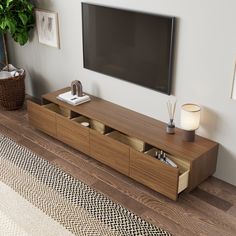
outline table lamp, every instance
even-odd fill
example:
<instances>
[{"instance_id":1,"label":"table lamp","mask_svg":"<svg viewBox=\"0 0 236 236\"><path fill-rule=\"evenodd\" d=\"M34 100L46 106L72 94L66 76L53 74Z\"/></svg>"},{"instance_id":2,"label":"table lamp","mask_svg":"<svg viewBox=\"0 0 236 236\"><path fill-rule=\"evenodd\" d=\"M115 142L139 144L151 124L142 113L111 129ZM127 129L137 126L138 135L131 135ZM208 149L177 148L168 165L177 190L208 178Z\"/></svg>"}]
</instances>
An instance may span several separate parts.
<instances>
[{"instance_id":1,"label":"table lamp","mask_svg":"<svg viewBox=\"0 0 236 236\"><path fill-rule=\"evenodd\" d=\"M198 129L200 121L200 110L201 110L200 106L199 106L195 104L183 104L181 108L181 115L180 124L183 130L184 130L183 135L183 140L186 141L190 142L194 142L195 138L195 130Z\"/></svg>"}]
</instances>

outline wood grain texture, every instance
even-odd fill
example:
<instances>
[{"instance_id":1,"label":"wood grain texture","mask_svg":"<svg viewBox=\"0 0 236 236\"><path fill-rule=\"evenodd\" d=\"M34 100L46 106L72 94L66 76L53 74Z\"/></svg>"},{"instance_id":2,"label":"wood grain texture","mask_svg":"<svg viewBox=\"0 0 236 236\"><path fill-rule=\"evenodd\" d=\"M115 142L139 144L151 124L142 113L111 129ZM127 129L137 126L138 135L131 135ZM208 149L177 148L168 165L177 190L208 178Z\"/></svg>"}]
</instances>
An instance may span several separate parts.
<instances>
[{"instance_id":1,"label":"wood grain texture","mask_svg":"<svg viewBox=\"0 0 236 236\"><path fill-rule=\"evenodd\" d=\"M46 133L54 137L56 137L56 114L52 111L48 109L34 103L30 101L28 101L28 105L27 105L29 113L29 123L34 127L41 130Z\"/></svg>"},{"instance_id":2,"label":"wood grain texture","mask_svg":"<svg viewBox=\"0 0 236 236\"><path fill-rule=\"evenodd\" d=\"M50 101L54 103L68 108L77 113L98 121L112 128L128 135L129 136L136 138L148 144L163 150L180 159L189 163L190 167L188 186L188 191L192 190L200 183L215 172L218 149L218 144L203 137L197 136L195 142L185 142L182 138L182 131L176 127L176 135L170 135L165 132L165 128L166 124L154 119L109 102L93 96L91 96L91 102L76 106L67 105L56 98L59 94L69 90L69 88L65 88L58 91L44 95L43 96L44 102ZM182 191L181 185L179 191ZM184 183L184 180L179 183ZM106 159L102 161L105 163Z\"/></svg>"},{"instance_id":3,"label":"wood grain texture","mask_svg":"<svg viewBox=\"0 0 236 236\"><path fill-rule=\"evenodd\" d=\"M202 155L210 149L219 145L217 143L204 138L199 136L196 137L196 141L192 143L190 142L186 142L182 140L182 131L176 127L176 135L170 135L165 132L166 124L162 122L138 113L115 104L101 99L93 96L91 96L91 102L85 103L78 106L66 105L70 109L78 113L96 120L108 126L126 134L132 137L134 137L146 142L147 143L164 150L175 156L181 156L181 158L192 161ZM43 99L50 101L61 106L65 106L65 103L55 98L60 94L64 92L69 91L70 88L65 88L55 92L43 95Z\"/></svg>"},{"instance_id":4,"label":"wood grain texture","mask_svg":"<svg viewBox=\"0 0 236 236\"><path fill-rule=\"evenodd\" d=\"M232 185L221 180L211 177L209 177L208 180L199 185L199 189L200 188L203 190L219 197L234 205L236 205L236 190L235 186Z\"/></svg>"},{"instance_id":5,"label":"wood grain texture","mask_svg":"<svg viewBox=\"0 0 236 236\"><path fill-rule=\"evenodd\" d=\"M212 201L205 201L205 199L185 192L180 195L178 201L175 202L143 185L87 156L55 139L29 126L27 118L27 113L25 109L14 111L0 111L0 132L25 145L30 149L32 147L35 152L39 151L39 154L65 171L75 177L81 179L87 184L109 196L113 200L128 208L148 221L168 231L174 235L183 236L200 236L204 235L211 236L223 236L221 235L235 236L236 228L236 216L235 212L236 206L236 187L226 183L223 181L213 177L209 178L200 185L199 188L234 205L226 211L217 206L212 205Z\"/></svg>"},{"instance_id":6,"label":"wood grain texture","mask_svg":"<svg viewBox=\"0 0 236 236\"><path fill-rule=\"evenodd\" d=\"M179 173L178 169L169 166L154 158L136 151L130 148L130 177L159 192L169 197L175 201L177 197L177 193Z\"/></svg>"},{"instance_id":7,"label":"wood grain texture","mask_svg":"<svg viewBox=\"0 0 236 236\"><path fill-rule=\"evenodd\" d=\"M192 162L191 161L190 173L190 177L189 182L188 191L191 191L193 189L208 177L214 174L216 167L217 160L218 146L214 146L214 147L208 150L207 152L200 156Z\"/></svg>"},{"instance_id":8,"label":"wood grain texture","mask_svg":"<svg viewBox=\"0 0 236 236\"><path fill-rule=\"evenodd\" d=\"M180 130L177 129L175 135L170 135L166 133L164 123L101 99L91 96L92 101L75 107L60 101L56 98L59 94L69 90L66 88L55 92L43 95L43 101L45 105L36 111L37 105L34 106L29 102L29 118L32 125L35 124L38 129L45 131L55 137L52 132L48 131L47 123L52 123L53 118L47 122L52 114L47 109L54 111L56 119L56 136L60 140L81 151L92 156L103 163L112 167L122 173L127 175L131 172L131 176L136 180L170 197L176 200L178 193L188 188L189 192L209 176L213 174L216 168L216 162L218 150L218 144L214 142L197 136L195 143L183 142L181 137ZM130 151L126 148L134 143L136 148L141 152L147 146L154 145L157 149L162 149L174 157L180 162L184 162L188 163L188 169L179 176L168 167L161 163L161 165L152 158L148 161L140 154L136 154L141 158L137 158L137 162L135 165L135 159L124 153ZM70 118L82 115L92 120L94 119L108 127L116 129L115 131L107 135L119 140L120 142L113 141L107 137L97 134L91 130L90 135L87 128L87 135L84 135L85 128L62 116ZM151 170L155 164L153 163L157 163L158 174ZM129 166L130 157L132 160L133 167ZM37 121L35 114L42 119ZM163 148L163 144L167 147L168 148ZM163 167L163 171L158 167ZM124 132L124 135L118 131ZM131 144L127 145L127 141Z\"/></svg>"},{"instance_id":9,"label":"wood grain texture","mask_svg":"<svg viewBox=\"0 0 236 236\"><path fill-rule=\"evenodd\" d=\"M192 230L187 229L186 227L182 227L182 225L177 223L161 213L158 212L151 209L149 209L141 215L144 218L155 225L159 225L159 227L166 228L166 223L162 224L164 223L162 222L168 222L169 228L168 226L169 232L172 232L174 236L189 236L196 235L198 234L194 234Z\"/></svg>"},{"instance_id":10,"label":"wood grain texture","mask_svg":"<svg viewBox=\"0 0 236 236\"><path fill-rule=\"evenodd\" d=\"M201 189L197 188L192 192L192 195L196 196L201 199L216 207L225 211L229 210L233 205L227 201L226 201L223 199L209 193Z\"/></svg>"},{"instance_id":11,"label":"wood grain texture","mask_svg":"<svg viewBox=\"0 0 236 236\"><path fill-rule=\"evenodd\" d=\"M227 212L236 218L236 206L234 206L230 208Z\"/></svg>"},{"instance_id":12,"label":"wood grain texture","mask_svg":"<svg viewBox=\"0 0 236 236\"><path fill-rule=\"evenodd\" d=\"M195 213L197 214L198 218L206 222L206 226L204 229L205 232L211 232L210 235L214 235L213 232L215 231L219 231L214 233L217 235L235 235L236 229L236 224L235 222L236 218L231 216L229 213L210 204L210 201L206 202L201 198L196 197L198 196L194 196L191 194L184 194L181 199L182 204L187 208L188 206L190 210L190 211L194 216L195 218ZM205 233L206 236L210 233ZM233 207L229 208L232 209Z\"/></svg>"},{"instance_id":13,"label":"wood grain texture","mask_svg":"<svg viewBox=\"0 0 236 236\"><path fill-rule=\"evenodd\" d=\"M83 126L78 123L67 118L59 115L56 115L57 131L57 138L61 141L81 151L86 154L90 155L89 140L89 129Z\"/></svg>"},{"instance_id":14,"label":"wood grain texture","mask_svg":"<svg viewBox=\"0 0 236 236\"><path fill-rule=\"evenodd\" d=\"M109 137L101 134L96 131L90 130L90 154L91 156L105 164L110 166L116 170L124 174L129 175L129 146L126 145L117 141L116 140Z\"/></svg>"}]
</instances>

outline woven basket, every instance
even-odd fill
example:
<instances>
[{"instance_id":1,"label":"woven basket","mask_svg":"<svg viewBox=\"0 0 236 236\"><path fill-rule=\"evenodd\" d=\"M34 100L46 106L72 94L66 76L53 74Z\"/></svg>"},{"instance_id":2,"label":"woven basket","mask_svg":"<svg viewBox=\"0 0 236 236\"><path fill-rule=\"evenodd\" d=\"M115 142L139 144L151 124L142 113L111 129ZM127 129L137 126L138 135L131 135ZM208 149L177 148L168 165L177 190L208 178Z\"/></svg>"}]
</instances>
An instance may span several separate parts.
<instances>
[{"instance_id":1,"label":"woven basket","mask_svg":"<svg viewBox=\"0 0 236 236\"><path fill-rule=\"evenodd\" d=\"M23 106L25 98L25 81L24 83L25 77L25 70L24 73L21 75L4 79L0 79L0 108L4 109L5 110L15 110L20 108Z\"/></svg>"}]
</instances>

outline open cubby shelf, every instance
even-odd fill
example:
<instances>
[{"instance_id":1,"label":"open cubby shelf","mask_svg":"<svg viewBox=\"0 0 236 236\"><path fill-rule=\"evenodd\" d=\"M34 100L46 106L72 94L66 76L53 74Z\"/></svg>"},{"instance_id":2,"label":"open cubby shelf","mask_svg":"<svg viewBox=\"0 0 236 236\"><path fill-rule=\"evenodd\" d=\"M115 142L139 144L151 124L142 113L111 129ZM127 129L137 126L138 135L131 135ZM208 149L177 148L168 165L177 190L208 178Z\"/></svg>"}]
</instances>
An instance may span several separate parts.
<instances>
[{"instance_id":1,"label":"open cubby shelf","mask_svg":"<svg viewBox=\"0 0 236 236\"><path fill-rule=\"evenodd\" d=\"M161 193L176 201L179 193L186 189L190 191L209 176L214 173L216 166L218 148L218 144L212 141L199 136L197 136L195 143L189 143L182 141L181 130L176 129L176 134L172 135L166 134L165 129L166 124L154 119L101 99L96 97L91 96L91 101L77 106L72 106L61 101L56 98L58 95L69 90L69 87L61 90L51 93L42 96L42 106L28 100L28 109L29 121L31 125L38 129L107 165L145 185ZM169 159L173 161L178 167L174 167L156 158L156 153L161 150L164 151ZM88 126L84 126L84 122L88 123Z\"/></svg>"}]
</instances>

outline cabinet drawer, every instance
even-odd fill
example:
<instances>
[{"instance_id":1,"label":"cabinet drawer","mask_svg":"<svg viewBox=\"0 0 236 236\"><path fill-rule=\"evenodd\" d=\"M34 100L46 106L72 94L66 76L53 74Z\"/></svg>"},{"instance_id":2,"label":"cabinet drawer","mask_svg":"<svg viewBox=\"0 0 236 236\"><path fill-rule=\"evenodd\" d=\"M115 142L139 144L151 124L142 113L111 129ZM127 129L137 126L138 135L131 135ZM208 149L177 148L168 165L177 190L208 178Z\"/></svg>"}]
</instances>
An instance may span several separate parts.
<instances>
[{"instance_id":1,"label":"cabinet drawer","mask_svg":"<svg viewBox=\"0 0 236 236\"><path fill-rule=\"evenodd\" d=\"M120 142L121 143L128 145L130 147L131 147L136 150L141 152L144 151L145 147L145 143L142 141L136 138L128 136L117 131L113 131L111 132L106 135Z\"/></svg>"},{"instance_id":2,"label":"cabinet drawer","mask_svg":"<svg viewBox=\"0 0 236 236\"><path fill-rule=\"evenodd\" d=\"M90 152L91 156L105 164L110 166L120 172L124 174L129 175L129 147L126 145L107 136L100 134L96 131L92 130L90 130Z\"/></svg>"},{"instance_id":3,"label":"cabinet drawer","mask_svg":"<svg viewBox=\"0 0 236 236\"><path fill-rule=\"evenodd\" d=\"M56 115L57 127L57 138L63 142L79 150L84 153L89 154L89 128L87 128L74 121L60 115Z\"/></svg>"},{"instance_id":4,"label":"cabinet drawer","mask_svg":"<svg viewBox=\"0 0 236 236\"><path fill-rule=\"evenodd\" d=\"M132 149L130 151L130 177L153 189L176 201L178 193L182 191L187 188L188 182L188 178L189 170L184 171L180 176L179 168L175 168L168 165L150 156L136 151Z\"/></svg>"},{"instance_id":5,"label":"cabinet drawer","mask_svg":"<svg viewBox=\"0 0 236 236\"><path fill-rule=\"evenodd\" d=\"M27 107L28 113L29 123L36 128L54 137L56 137L56 113L44 107L30 101L27 101Z\"/></svg>"}]
</instances>

